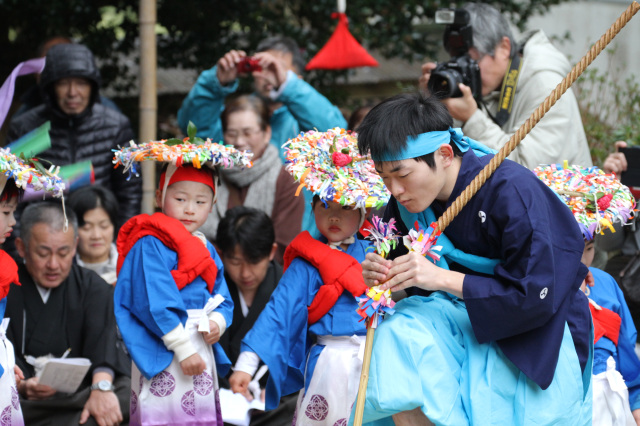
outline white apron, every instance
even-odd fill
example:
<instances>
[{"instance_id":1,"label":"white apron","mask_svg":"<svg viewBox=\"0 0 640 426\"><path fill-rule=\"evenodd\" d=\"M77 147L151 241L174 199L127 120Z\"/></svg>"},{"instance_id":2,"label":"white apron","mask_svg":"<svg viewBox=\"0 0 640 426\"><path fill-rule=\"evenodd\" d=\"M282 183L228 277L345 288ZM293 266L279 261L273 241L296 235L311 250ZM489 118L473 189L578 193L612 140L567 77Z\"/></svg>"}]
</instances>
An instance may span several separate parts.
<instances>
[{"instance_id":1,"label":"white apron","mask_svg":"<svg viewBox=\"0 0 640 426\"><path fill-rule=\"evenodd\" d=\"M592 380L593 386L593 425L604 426L636 426L630 407L628 389L621 374L615 369L616 365L615 360L610 356L607 361L607 371L594 375Z\"/></svg>"},{"instance_id":2,"label":"white apron","mask_svg":"<svg viewBox=\"0 0 640 426\"><path fill-rule=\"evenodd\" d=\"M0 364L5 371L0 378L0 426L23 426L24 422L22 413L19 402L19 397L14 374L15 356L12 344L6 337L6 330L9 322L9 318L4 318L0 324Z\"/></svg>"},{"instance_id":3,"label":"white apron","mask_svg":"<svg viewBox=\"0 0 640 426\"><path fill-rule=\"evenodd\" d=\"M144 377L133 363L131 379L132 387L130 405L130 425L201 425L222 426L218 389L218 381L214 356L211 346L206 344L202 336L198 331L198 325L202 315L206 315L206 311L202 309L187 310L188 318L185 328L189 333L193 344L198 354L202 357L206 364L206 369L202 374L195 376L185 376L182 372L180 364L175 357L170 365L166 369L149 380Z\"/></svg>"},{"instance_id":4,"label":"white apron","mask_svg":"<svg viewBox=\"0 0 640 426\"><path fill-rule=\"evenodd\" d=\"M317 344L326 346L319 355L308 389L305 394L301 391L294 419L294 426L346 426L357 394L362 366L362 359L365 336L318 336Z\"/></svg>"}]
</instances>

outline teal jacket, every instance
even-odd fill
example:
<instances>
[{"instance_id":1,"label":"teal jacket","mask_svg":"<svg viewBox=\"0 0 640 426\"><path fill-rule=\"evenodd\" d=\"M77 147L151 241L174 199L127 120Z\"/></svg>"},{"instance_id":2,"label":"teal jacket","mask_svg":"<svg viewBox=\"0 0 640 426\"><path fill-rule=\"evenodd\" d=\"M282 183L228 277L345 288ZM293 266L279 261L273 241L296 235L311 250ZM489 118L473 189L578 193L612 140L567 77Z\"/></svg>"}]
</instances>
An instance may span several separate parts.
<instances>
[{"instance_id":1,"label":"teal jacket","mask_svg":"<svg viewBox=\"0 0 640 426\"><path fill-rule=\"evenodd\" d=\"M293 78L288 81L283 91L275 101L284 104L274 112L270 120L272 135L271 141L279 150L281 159L284 164L284 156L281 147L285 142L297 136L300 132L316 129L323 132L334 127L347 128L347 122L339 109L309 84L300 78ZM188 124L191 120L198 129L197 136L218 141L223 141L222 123L220 117L224 108L225 98L236 91L238 87L238 80L227 86L221 85L217 77L217 66L202 72L184 101L178 113L178 124L185 135ZM318 236L310 207L311 195L308 190L302 191L306 201L302 226L302 230L309 230L313 235Z\"/></svg>"},{"instance_id":2,"label":"teal jacket","mask_svg":"<svg viewBox=\"0 0 640 426\"><path fill-rule=\"evenodd\" d=\"M346 128L347 123L340 110L321 94L301 78L294 78L289 80L284 90L275 101L284 104L273 113L270 122L272 133L271 142L279 148L288 140L295 137L302 131L314 130L325 131L331 128L338 127ZM216 72L218 66L214 67L201 73L195 84L183 102L182 106L178 112L178 123L185 135L188 122L192 121L198 129L198 136L211 139L215 141L221 141L223 136L220 117L224 107L225 98L236 91L238 87L238 80L227 86L222 86L218 80Z\"/></svg>"}]
</instances>

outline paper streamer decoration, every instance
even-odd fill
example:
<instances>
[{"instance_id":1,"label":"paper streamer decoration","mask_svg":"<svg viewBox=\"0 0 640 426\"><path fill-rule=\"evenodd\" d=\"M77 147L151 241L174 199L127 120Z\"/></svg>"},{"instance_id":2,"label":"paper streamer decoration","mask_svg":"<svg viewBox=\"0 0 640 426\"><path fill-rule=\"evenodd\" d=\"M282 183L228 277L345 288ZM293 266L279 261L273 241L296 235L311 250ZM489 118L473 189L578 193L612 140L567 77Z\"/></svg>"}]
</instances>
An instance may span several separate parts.
<instances>
[{"instance_id":1,"label":"paper streamer decoration","mask_svg":"<svg viewBox=\"0 0 640 426\"><path fill-rule=\"evenodd\" d=\"M395 311L393 309L395 303L392 298L390 289L381 290L379 285L370 288L365 294L356 298L359 306L357 310L358 314L364 319L368 319L368 326L375 329L382 321L384 314L394 315ZM373 240L376 253L387 259L391 250L395 249L400 235L396 234L395 220L391 219L389 223L385 223L381 218L375 215L372 219L372 227L367 229L369 233L368 239Z\"/></svg>"},{"instance_id":2,"label":"paper streamer decoration","mask_svg":"<svg viewBox=\"0 0 640 426\"><path fill-rule=\"evenodd\" d=\"M185 164L191 164L198 169L203 166L212 167L218 166L223 168L240 167L251 167L252 153L245 151L240 151L231 146L213 142L209 139L198 144L191 142L189 138L185 138L181 144L172 144L167 141L154 141L138 145L131 141L129 146L114 151L114 166L124 165L124 172L129 172L130 177L137 174L136 162L149 161L168 162L178 166Z\"/></svg>"},{"instance_id":3,"label":"paper streamer decoration","mask_svg":"<svg viewBox=\"0 0 640 426\"><path fill-rule=\"evenodd\" d=\"M372 160L368 157L359 156L356 135L340 128L335 128L324 132L313 130L301 133L295 138L289 140L283 145L285 158L285 168L300 185L298 192L305 186L312 193L319 196L323 202L333 201L345 206L352 206L356 208L373 207L378 208L387 204L390 195L376 171Z\"/></svg>"},{"instance_id":4,"label":"paper streamer decoration","mask_svg":"<svg viewBox=\"0 0 640 426\"><path fill-rule=\"evenodd\" d=\"M633 211L636 205L635 200L628 187L624 185L612 174L606 174L600 169L594 166L584 167L575 165L569 166L565 160L564 165L557 164L543 165L533 169L536 176L555 192L571 210L587 240L591 240L596 232L601 234L607 228L614 232L613 223L618 222L624 225L633 215Z\"/></svg>"},{"instance_id":5,"label":"paper streamer decoration","mask_svg":"<svg viewBox=\"0 0 640 426\"><path fill-rule=\"evenodd\" d=\"M28 161L18 157L10 152L9 148L0 148L0 171L3 180L2 187L7 179L14 179L17 186L25 190L31 190L47 192L51 193L54 197L62 197L65 187L63 180L58 175L59 171L59 167L51 166L48 170L36 159L32 159Z\"/></svg>"}]
</instances>

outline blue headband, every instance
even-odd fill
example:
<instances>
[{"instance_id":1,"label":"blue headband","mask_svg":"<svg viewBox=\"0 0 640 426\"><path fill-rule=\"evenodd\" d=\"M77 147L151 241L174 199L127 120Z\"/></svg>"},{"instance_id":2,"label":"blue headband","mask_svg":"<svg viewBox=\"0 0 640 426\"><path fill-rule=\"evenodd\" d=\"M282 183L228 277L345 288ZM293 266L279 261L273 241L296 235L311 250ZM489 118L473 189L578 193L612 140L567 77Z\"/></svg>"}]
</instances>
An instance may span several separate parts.
<instances>
[{"instance_id":1,"label":"blue headband","mask_svg":"<svg viewBox=\"0 0 640 426\"><path fill-rule=\"evenodd\" d=\"M434 131L420 134L416 137L411 136L407 138L407 145L404 150L398 152L393 155L387 151L380 157L373 157L373 161L398 161L420 157L435 152L442 144L449 144L452 140L462 152L467 152L471 147L478 155L495 154L495 151L487 147L476 141L465 136L460 128L450 128L445 131Z\"/></svg>"}]
</instances>

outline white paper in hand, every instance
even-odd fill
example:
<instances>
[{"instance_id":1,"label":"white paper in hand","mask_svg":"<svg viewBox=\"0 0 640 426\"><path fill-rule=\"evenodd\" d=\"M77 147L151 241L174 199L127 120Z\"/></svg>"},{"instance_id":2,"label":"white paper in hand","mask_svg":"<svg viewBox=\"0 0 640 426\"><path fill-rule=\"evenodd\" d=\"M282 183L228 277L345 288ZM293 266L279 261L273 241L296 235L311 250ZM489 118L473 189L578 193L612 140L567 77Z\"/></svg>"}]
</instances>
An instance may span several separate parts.
<instances>
[{"instance_id":1,"label":"white paper in hand","mask_svg":"<svg viewBox=\"0 0 640 426\"><path fill-rule=\"evenodd\" d=\"M39 377L39 384L50 386L59 392L68 393L72 393L76 392L87 373L91 365L91 361L86 358L52 358L46 362Z\"/></svg>"}]
</instances>

